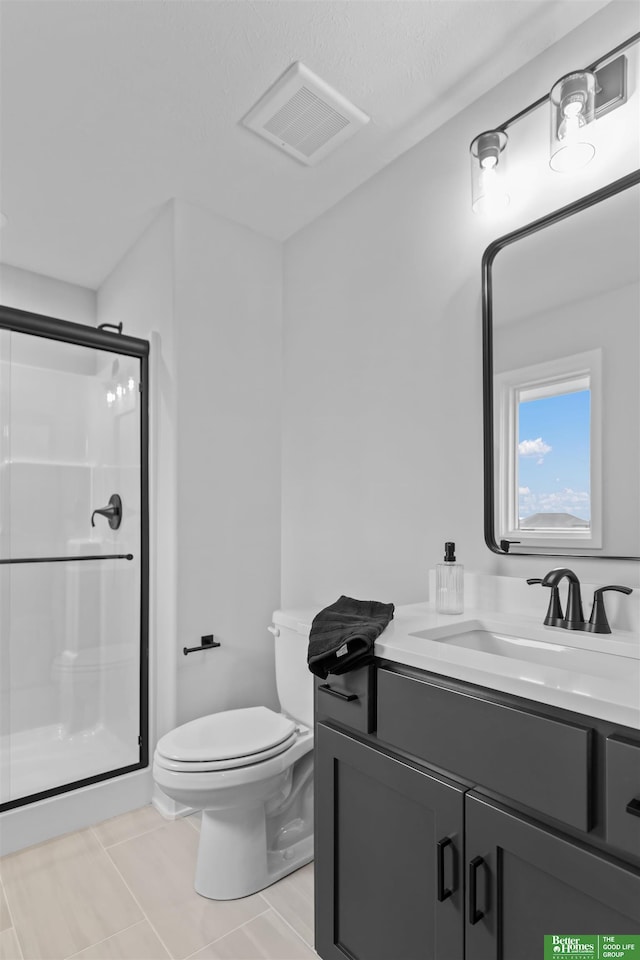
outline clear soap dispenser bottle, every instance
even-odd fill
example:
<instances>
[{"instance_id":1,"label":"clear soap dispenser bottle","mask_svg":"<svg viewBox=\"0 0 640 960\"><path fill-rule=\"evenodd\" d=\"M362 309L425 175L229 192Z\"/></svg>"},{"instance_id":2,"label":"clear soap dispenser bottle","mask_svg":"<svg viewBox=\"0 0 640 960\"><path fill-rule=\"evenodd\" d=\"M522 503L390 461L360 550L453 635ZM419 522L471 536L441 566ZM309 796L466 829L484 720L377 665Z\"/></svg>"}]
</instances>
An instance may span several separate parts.
<instances>
[{"instance_id":1,"label":"clear soap dispenser bottle","mask_svg":"<svg viewBox=\"0 0 640 960\"><path fill-rule=\"evenodd\" d=\"M436 565L436 612L444 614L459 614L463 613L464 589L464 566L456 562L454 542L445 542L445 549L444 562Z\"/></svg>"}]
</instances>

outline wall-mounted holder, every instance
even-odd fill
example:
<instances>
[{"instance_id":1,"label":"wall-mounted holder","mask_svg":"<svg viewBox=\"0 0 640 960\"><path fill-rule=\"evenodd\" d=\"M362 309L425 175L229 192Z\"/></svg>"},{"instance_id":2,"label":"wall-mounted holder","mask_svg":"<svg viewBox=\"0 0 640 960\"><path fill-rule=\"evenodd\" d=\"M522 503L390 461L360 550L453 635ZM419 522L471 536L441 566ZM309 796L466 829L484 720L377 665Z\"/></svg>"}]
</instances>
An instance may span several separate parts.
<instances>
[{"instance_id":1,"label":"wall-mounted holder","mask_svg":"<svg viewBox=\"0 0 640 960\"><path fill-rule=\"evenodd\" d=\"M117 324L107 323L98 324L97 330L110 329L116 330L118 334L122 334L123 325L121 321Z\"/></svg>"},{"instance_id":2,"label":"wall-mounted holder","mask_svg":"<svg viewBox=\"0 0 640 960\"><path fill-rule=\"evenodd\" d=\"M500 549L505 553L509 553L510 546L513 544L519 544L520 541L511 540L507 539L501 539L500 542Z\"/></svg>"},{"instance_id":3,"label":"wall-mounted holder","mask_svg":"<svg viewBox=\"0 0 640 960\"><path fill-rule=\"evenodd\" d=\"M211 649L222 646L220 642L215 640L213 635L201 636L201 645L189 648L185 647L182 649L185 656L193 652Z\"/></svg>"}]
</instances>

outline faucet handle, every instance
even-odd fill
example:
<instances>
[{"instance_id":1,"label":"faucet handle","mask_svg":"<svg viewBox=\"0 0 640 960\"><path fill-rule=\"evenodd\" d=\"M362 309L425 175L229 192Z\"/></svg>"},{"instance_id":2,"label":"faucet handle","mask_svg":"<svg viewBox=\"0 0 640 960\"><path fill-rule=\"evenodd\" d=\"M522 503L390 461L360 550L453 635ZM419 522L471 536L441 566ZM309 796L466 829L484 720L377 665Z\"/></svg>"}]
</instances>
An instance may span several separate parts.
<instances>
[{"instance_id":1,"label":"faucet handle","mask_svg":"<svg viewBox=\"0 0 640 960\"><path fill-rule=\"evenodd\" d=\"M610 634L611 630L606 613L604 601L604 593L608 591L615 591L628 595L632 593L632 589L628 587L620 585L610 585L599 588L594 591L592 612L586 628L589 632L604 634Z\"/></svg>"},{"instance_id":2,"label":"faucet handle","mask_svg":"<svg viewBox=\"0 0 640 960\"><path fill-rule=\"evenodd\" d=\"M543 622L545 625L554 626L561 626L564 621L564 617L560 601L558 585L544 584L550 587L551 592L548 609ZM528 585L538 584L543 584L543 579L537 578L530 578L526 581Z\"/></svg>"}]
</instances>

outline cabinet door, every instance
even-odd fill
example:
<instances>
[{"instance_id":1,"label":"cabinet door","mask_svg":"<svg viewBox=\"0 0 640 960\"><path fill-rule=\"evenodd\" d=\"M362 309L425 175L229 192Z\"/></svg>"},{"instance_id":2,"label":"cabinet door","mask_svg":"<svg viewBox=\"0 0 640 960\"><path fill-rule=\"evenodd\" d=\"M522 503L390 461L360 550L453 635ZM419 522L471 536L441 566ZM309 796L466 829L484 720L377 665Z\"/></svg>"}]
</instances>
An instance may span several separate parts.
<instances>
[{"instance_id":1,"label":"cabinet door","mask_svg":"<svg viewBox=\"0 0 640 960\"><path fill-rule=\"evenodd\" d=\"M410 765L331 728L317 724L315 775L316 793L316 948L322 960L461 960L463 954L462 827L464 790L458 784Z\"/></svg>"},{"instance_id":2,"label":"cabinet door","mask_svg":"<svg viewBox=\"0 0 640 960\"><path fill-rule=\"evenodd\" d=\"M467 878L466 931L466 960L539 960L543 953L544 935L619 935L640 933L640 872L583 845L519 817L471 792L465 797Z\"/></svg>"}]
</instances>

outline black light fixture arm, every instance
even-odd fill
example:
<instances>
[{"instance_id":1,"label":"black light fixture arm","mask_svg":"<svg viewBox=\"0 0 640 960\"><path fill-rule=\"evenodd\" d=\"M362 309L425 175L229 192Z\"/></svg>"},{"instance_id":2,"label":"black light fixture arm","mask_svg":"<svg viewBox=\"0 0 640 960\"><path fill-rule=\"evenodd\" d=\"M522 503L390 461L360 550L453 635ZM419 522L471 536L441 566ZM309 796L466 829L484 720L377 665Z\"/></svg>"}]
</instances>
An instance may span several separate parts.
<instances>
[{"instance_id":1,"label":"black light fixture arm","mask_svg":"<svg viewBox=\"0 0 640 960\"><path fill-rule=\"evenodd\" d=\"M602 56L585 68L581 68L581 72L594 72L605 63L617 54L640 41L640 32L633 34L633 35ZM549 92L534 102L530 104L499 125L495 127L495 131L505 132L511 126L550 100L550 96Z\"/></svg>"}]
</instances>

